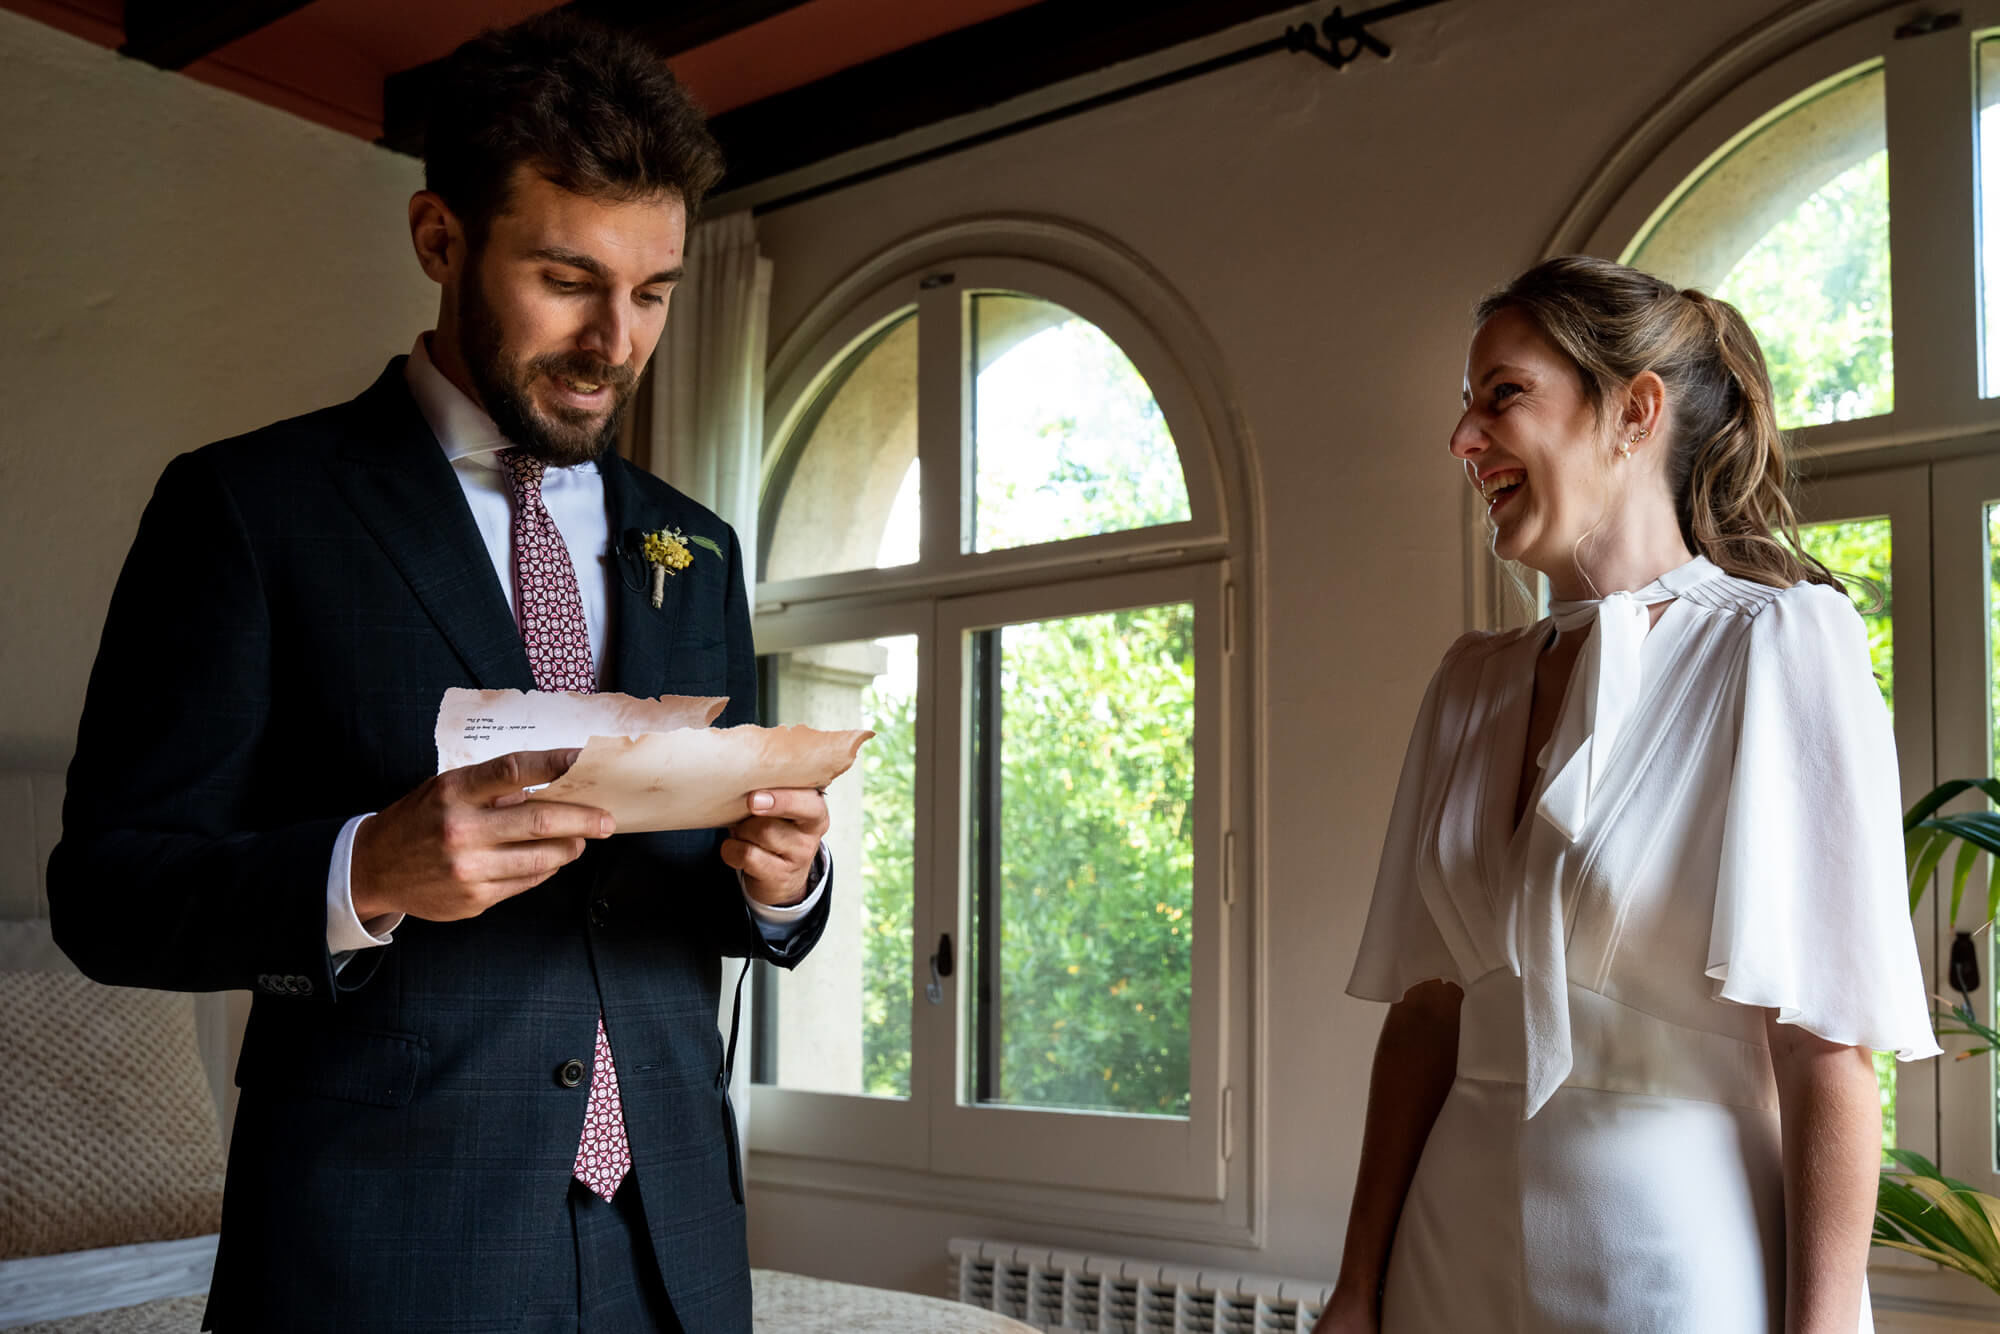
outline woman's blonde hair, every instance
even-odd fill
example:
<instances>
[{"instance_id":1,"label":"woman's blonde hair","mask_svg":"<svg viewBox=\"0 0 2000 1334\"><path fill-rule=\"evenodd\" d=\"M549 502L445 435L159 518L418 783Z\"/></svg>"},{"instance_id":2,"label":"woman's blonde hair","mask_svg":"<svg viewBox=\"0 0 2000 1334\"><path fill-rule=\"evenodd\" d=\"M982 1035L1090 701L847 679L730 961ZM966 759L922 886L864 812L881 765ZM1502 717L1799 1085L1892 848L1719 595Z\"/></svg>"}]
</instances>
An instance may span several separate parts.
<instances>
[{"instance_id":1,"label":"woman's blonde hair","mask_svg":"<svg viewBox=\"0 0 2000 1334\"><path fill-rule=\"evenodd\" d=\"M1481 301L1475 316L1480 325L1502 310L1518 310L1570 359L1578 371L1586 397L1602 416L1605 406L1640 374L1650 370L1661 378L1674 408L1675 438L1668 442L1666 475L1687 547L1732 575L1779 588L1803 581L1840 587L1838 579L1804 550L1789 493L1793 479L1786 446L1776 423L1773 393L1761 348L1739 310L1696 289L1682 290L1631 267L1588 256L1562 256L1539 264Z\"/></svg>"}]
</instances>

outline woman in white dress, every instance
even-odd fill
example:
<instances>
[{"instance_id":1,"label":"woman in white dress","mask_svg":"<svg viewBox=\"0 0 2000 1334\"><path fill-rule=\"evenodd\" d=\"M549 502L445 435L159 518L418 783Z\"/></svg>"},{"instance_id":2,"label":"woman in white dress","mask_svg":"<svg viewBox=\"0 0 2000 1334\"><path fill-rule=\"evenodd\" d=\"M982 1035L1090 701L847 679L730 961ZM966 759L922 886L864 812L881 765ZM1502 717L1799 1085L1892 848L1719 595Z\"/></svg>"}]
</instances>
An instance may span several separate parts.
<instances>
[{"instance_id":1,"label":"woman in white dress","mask_svg":"<svg viewBox=\"0 0 2000 1334\"><path fill-rule=\"evenodd\" d=\"M1870 1329L1864 1280L1881 1138L1871 1050L1913 1059L1937 1054L1905 899L1897 765L1860 618L1827 570L1800 552L1764 359L1740 314L1727 304L1601 260L1565 257L1538 266L1481 304L1452 451L1487 500L1495 553L1548 576L1553 616L1525 630L1467 635L1450 648L1421 708L1403 771L1350 995L1391 1003L1375 1059L1360 1168L1335 1298L1317 1328L1324 1334L1844 1334Z\"/></svg>"}]
</instances>

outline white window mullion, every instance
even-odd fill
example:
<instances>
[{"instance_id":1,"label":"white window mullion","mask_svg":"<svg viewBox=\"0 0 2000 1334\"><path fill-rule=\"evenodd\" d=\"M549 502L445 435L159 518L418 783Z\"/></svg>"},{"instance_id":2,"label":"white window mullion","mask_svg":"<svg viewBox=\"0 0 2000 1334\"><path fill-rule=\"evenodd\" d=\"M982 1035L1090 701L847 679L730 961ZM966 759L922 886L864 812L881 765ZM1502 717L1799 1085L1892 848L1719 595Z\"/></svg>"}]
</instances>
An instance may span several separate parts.
<instances>
[{"instance_id":1,"label":"white window mullion","mask_svg":"<svg viewBox=\"0 0 2000 1334\"><path fill-rule=\"evenodd\" d=\"M970 487L968 483L969 399L966 383L965 317L962 290L952 265L944 264L918 278L918 454L921 482L921 565L927 572L957 563L964 549L970 522Z\"/></svg>"},{"instance_id":2,"label":"white window mullion","mask_svg":"<svg viewBox=\"0 0 2000 1334\"><path fill-rule=\"evenodd\" d=\"M1987 506L2000 501L2000 456L1955 460L1934 466L1932 493L1936 582L1935 680L1937 697L1936 776L1940 779L1986 776L1992 772L1989 702L1991 663L1989 640ZM2000 1194L2000 1173L1995 1164L1994 1056L1989 1054L1966 1060L1940 1059L1940 1167L1983 1192ZM1990 1019L1993 1013L1995 955L1987 946L1991 933L1979 934L1983 988L1973 996L1974 1006ZM1975 875L1967 891L1975 901L1960 913L1968 924L1983 912L1983 876ZM1938 911L1940 951L1948 951L1953 935ZM1947 994L1942 957L1936 975L1939 991ZM1968 1039L1945 1039L1951 1051L1963 1050ZM1949 894L1948 869L1942 887L1930 892Z\"/></svg>"},{"instance_id":3,"label":"white window mullion","mask_svg":"<svg viewBox=\"0 0 2000 1334\"><path fill-rule=\"evenodd\" d=\"M1885 52L1896 411L1893 428L1896 436L1927 436L1982 417L1978 352L1978 297L1973 66L1968 32L1960 28L1887 42Z\"/></svg>"}]
</instances>

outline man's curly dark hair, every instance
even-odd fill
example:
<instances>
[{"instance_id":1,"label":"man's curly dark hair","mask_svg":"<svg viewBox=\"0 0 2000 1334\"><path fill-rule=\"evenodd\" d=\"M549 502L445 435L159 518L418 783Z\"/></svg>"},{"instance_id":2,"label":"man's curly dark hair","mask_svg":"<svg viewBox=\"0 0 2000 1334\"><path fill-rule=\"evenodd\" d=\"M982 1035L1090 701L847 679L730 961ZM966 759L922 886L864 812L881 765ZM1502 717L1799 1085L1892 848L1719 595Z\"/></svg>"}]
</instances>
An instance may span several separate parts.
<instances>
[{"instance_id":1,"label":"man's curly dark hair","mask_svg":"<svg viewBox=\"0 0 2000 1334\"><path fill-rule=\"evenodd\" d=\"M483 242L493 219L505 211L515 168L526 163L563 189L586 196L630 200L667 196L681 199L691 220L724 171L721 153L700 112L661 58L636 37L557 11L479 35L458 47L444 63L427 124L424 156L427 187L439 195L463 223L474 248Z\"/></svg>"}]
</instances>

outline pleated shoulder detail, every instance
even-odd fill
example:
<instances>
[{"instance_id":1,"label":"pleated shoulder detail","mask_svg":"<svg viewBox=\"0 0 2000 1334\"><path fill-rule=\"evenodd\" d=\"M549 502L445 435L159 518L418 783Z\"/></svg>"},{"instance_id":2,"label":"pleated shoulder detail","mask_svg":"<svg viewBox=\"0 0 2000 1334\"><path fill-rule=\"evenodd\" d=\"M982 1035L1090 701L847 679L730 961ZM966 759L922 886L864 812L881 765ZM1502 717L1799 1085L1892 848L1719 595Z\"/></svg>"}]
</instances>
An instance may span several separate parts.
<instances>
[{"instance_id":1,"label":"pleated shoulder detail","mask_svg":"<svg viewBox=\"0 0 2000 1334\"><path fill-rule=\"evenodd\" d=\"M1770 606L1783 590L1730 575L1725 574L1698 582L1681 593L1681 600L1711 610L1753 618Z\"/></svg>"}]
</instances>

